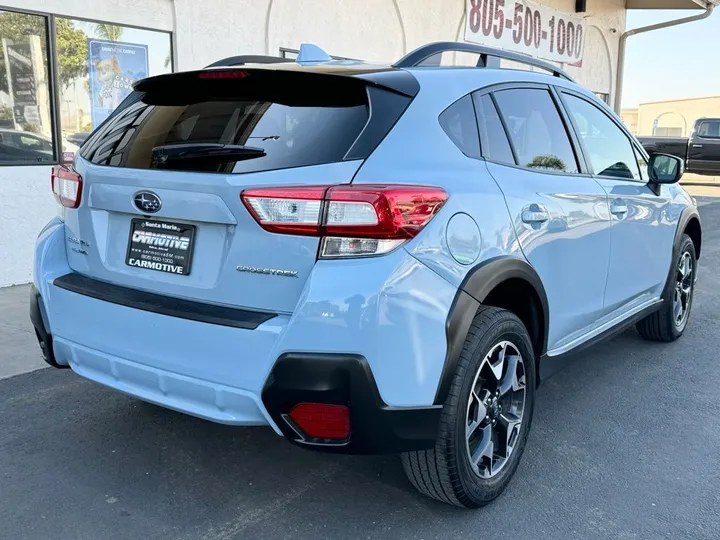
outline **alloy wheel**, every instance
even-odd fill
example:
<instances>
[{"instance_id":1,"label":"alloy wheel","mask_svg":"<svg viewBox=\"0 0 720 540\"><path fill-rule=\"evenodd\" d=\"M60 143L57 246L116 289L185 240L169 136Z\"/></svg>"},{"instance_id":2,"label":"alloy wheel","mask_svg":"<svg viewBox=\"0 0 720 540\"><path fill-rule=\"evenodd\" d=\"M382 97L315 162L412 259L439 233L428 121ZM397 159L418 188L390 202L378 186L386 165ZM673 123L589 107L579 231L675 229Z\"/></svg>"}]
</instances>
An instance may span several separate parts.
<instances>
[{"instance_id":1,"label":"alloy wheel","mask_svg":"<svg viewBox=\"0 0 720 540\"><path fill-rule=\"evenodd\" d=\"M509 341L503 341L493 346L484 358L475 376L467 409L466 422L466 431L467 453L473 471L482 478L490 478L498 474L507 463L519 440L526 400L526 382L524 361L517 347Z\"/></svg>"},{"instance_id":2,"label":"alloy wheel","mask_svg":"<svg viewBox=\"0 0 720 540\"><path fill-rule=\"evenodd\" d=\"M693 263L692 258L689 252L685 251L681 256L677 267L674 293L673 300L673 315L675 324L678 330L682 330L686 324L688 319L692 298L693 276Z\"/></svg>"}]
</instances>

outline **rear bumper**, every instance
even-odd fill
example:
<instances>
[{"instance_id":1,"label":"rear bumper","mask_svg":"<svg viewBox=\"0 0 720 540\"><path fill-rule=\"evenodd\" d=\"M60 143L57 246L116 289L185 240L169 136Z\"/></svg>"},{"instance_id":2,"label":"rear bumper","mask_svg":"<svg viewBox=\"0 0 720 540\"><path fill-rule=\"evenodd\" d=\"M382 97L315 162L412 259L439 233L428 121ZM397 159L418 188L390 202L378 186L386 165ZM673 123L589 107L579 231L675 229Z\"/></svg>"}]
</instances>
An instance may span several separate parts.
<instances>
[{"instance_id":1,"label":"rear bumper","mask_svg":"<svg viewBox=\"0 0 720 540\"><path fill-rule=\"evenodd\" d=\"M232 425L268 425L295 443L329 451L351 453L384 453L432 447L441 408L433 404L444 363L446 346L445 323L456 290L404 251L373 260L318 262L294 314L275 314L260 321L232 307L214 311L196 316L198 303L166 304L173 299L105 283L74 273L67 263L63 223L55 222L41 232L36 251L34 299L31 304L32 319L44 343L50 343L49 363L57 367L71 367L77 374L143 400L212 421ZM297 433L284 418L293 405L306 401L347 405L351 412L351 438L344 443L321 446ZM121 288L131 293L126 303Z\"/></svg>"},{"instance_id":2,"label":"rear bumper","mask_svg":"<svg viewBox=\"0 0 720 540\"><path fill-rule=\"evenodd\" d=\"M30 320L33 325L43 358L50 366L57 368L68 368L68 365L61 365L56 362L54 352L52 336L49 334L46 312L39 292L33 284L31 287L29 303Z\"/></svg>"},{"instance_id":3,"label":"rear bumper","mask_svg":"<svg viewBox=\"0 0 720 540\"><path fill-rule=\"evenodd\" d=\"M408 408L389 407L382 401L371 370L366 359L360 355L332 354L288 353L280 357L275 364L262 392L263 403L276 424L288 440L300 446L305 446L329 452L360 454L393 453L414 450L428 449L434 446L442 405L435 405L426 407ZM303 433L286 416L296 403L323 403L348 405L350 414L351 435L348 440L332 443L314 440Z\"/></svg>"},{"instance_id":4,"label":"rear bumper","mask_svg":"<svg viewBox=\"0 0 720 540\"><path fill-rule=\"evenodd\" d=\"M260 426L272 424L258 396L251 392L214 382L205 381L195 377L189 377L122 358L57 337L54 341L54 347L58 357L68 362L76 373L86 378L148 402L214 422L229 425Z\"/></svg>"}]
</instances>

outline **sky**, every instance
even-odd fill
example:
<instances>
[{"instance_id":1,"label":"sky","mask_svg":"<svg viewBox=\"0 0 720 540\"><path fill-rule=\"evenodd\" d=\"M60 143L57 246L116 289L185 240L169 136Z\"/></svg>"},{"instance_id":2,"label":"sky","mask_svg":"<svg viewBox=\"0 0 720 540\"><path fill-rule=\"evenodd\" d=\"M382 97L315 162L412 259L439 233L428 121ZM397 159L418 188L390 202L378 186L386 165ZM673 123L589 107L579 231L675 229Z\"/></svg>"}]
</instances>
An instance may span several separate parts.
<instances>
[{"instance_id":1,"label":"sky","mask_svg":"<svg viewBox=\"0 0 720 540\"><path fill-rule=\"evenodd\" d=\"M720 95L720 11L720 7L707 19L629 37L627 43L622 107L634 107L643 102L714 95ZM627 16L627 30L700 13L700 11L667 10L629 10Z\"/></svg>"}]
</instances>

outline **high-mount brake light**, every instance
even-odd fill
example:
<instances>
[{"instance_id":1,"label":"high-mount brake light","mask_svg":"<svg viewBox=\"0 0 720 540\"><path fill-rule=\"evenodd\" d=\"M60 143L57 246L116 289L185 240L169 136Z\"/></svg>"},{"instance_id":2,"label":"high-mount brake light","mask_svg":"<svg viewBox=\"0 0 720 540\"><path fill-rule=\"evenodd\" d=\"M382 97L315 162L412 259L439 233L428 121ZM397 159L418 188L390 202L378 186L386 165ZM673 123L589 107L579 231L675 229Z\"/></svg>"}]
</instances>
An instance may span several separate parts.
<instances>
[{"instance_id":1,"label":"high-mount brake light","mask_svg":"<svg viewBox=\"0 0 720 540\"><path fill-rule=\"evenodd\" d=\"M243 79L249 76L248 72L244 71L234 70L209 70L198 73L197 78L202 79Z\"/></svg>"},{"instance_id":2,"label":"high-mount brake light","mask_svg":"<svg viewBox=\"0 0 720 540\"><path fill-rule=\"evenodd\" d=\"M74 171L62 165L56 165L52 168L51 177L51 187L54 195L58 203L67 208L79 208L82 194L82 179L80 175Z\"/></svg>"},{"instance_id":3,"label":"high-mount brake light","mask_svg":"<svg viewBox=\"0 0 720 540\"><path fill-rule=\"evenodd\" d=\"M447 194L443 189L435 187L406 185L341 185L331 186L276 187L251 189L242 192L241 199L260 226L271 232L322 237L321 246L321 257L330 258L377 255L389 252L418 234L447 201Z\"/></svg>"}]
</instances>

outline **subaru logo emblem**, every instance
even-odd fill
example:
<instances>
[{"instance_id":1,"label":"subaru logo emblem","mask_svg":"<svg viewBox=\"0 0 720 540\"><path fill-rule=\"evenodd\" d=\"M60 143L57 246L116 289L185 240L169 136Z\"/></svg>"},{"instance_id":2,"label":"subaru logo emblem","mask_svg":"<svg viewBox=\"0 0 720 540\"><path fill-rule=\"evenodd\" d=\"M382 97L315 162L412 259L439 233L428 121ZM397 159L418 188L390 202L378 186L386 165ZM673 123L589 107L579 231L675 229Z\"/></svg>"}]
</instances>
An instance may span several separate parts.
<instances>
[{"instance_id":1,"label":"subaru logo emblem","mask_svg":"<svg viewBox=\"0 0 720 540\"><path fill-rule=\"evenodd\" d=\"M162 205L160 198L154 193L147 191L142 191L135 194L133 201L137 209L146 214L151 213L155 213L159 211Z\"/></svg>"}]
</instances>

